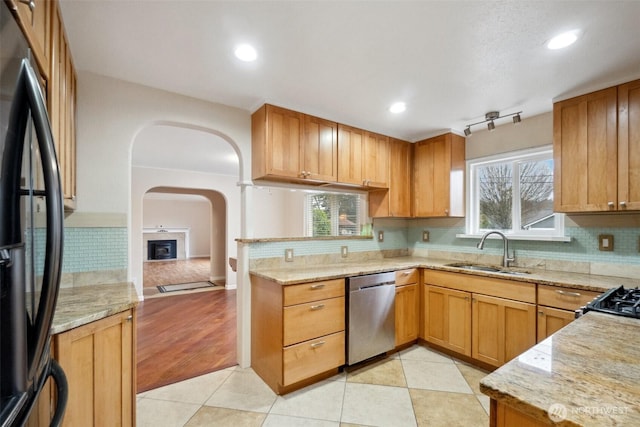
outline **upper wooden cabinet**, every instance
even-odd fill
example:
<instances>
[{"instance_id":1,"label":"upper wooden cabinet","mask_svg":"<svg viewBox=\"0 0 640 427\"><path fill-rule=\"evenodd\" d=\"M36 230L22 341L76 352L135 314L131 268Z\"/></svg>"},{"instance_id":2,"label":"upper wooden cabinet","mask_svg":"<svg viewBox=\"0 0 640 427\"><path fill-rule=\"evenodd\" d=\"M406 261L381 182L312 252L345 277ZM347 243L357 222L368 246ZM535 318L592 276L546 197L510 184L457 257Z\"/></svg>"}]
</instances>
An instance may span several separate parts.
<instances>
[{"instance_id":1,"label":"upper wooden cabinet","mask_svg":"<svg viewBox=\"0 0 640 427\"><path fill-rule=\"evenodd\" d=\"M41 73L44 78L48 80L49 74L50 53L51 45L51 16L55 8L55 4L49 0L33 0L26 2L18 0L9 0L8 3L25 35L32 50Z\"/></svg>"},{"instance_id":2,"label":"upper wooden cabinet","mask_svg":"<svg viewBox=\"0 0 640 427\"><path fill-rule=\"evenodd\" d=\"M389 187L388 191L374 191L369 194L369 209L371 217L411 217L411 185L412 163L412 150L413 144L408 142L392 138L389 138Z\"/></svg>"},{"instance_id":3,"label":"upper wooden cabinet","mask_svg":"<svg viewBox=\"0 0 640 427\"><path fill-rule=\"evenodd\" d=\"M335 182L337 178L337 123L329 121L271 105L265 104L252 115L252 179L269 179L297 181L304 180L327 182Z\"/></svg>"},{"instance_id":4,"label":"upper wooden cabinet","mask_svg":"<svg viewBox=\"0 0 640 427\"><path fill-rule=\"evenodd\" d=\"M52 7L50 68L48 90L48 102L50 120L57 153L60 170L65 209L73 210L76 206L76 73L64 28L61 13L56 1Z\"/></svg>"},{"instance_id":5,"label":"upper wooden cabinet","mask_svg":"<svg viewBox=\"0 0 640 427\"><path fill-rule=\"evenodd\" d=\"M351 184L372 188L389 188L389 137L345 125L338 124L338 183Z\"/></svg>"},{"instance_id":6,"label":"upper wooden cabinet","mask_svg":"<svg viewBox=\"0 0 640 427\"><path fill-rule=\"evenodd\" d=\"M640 79L618 87L618 210L640 210Z\"/></svg>"},{"instance_id":7,"label":"upper wooden cabinet","mask_svg":"<svg viewBox=\"0 0 640 427\"><path fill-rule=\"evenodd\" d=\"M640 80L562 101L554 104L554 210L560 212L602 212L636 210L640 209L640 109Z\"/></svg>"},{"instance_id":8,"label":"upper wooden cabinet","mask_svg":"<svg viewBox=\"0 0 640 427\"><path fill-rule=\"evenodd\" d=\"M413 185L413 216L418 217L461 217L465 215L464 208L465 138L451 133L442 135L421 141L416 143L414 148L413 173L414 180Z\"/></svg>"}]
</instances>

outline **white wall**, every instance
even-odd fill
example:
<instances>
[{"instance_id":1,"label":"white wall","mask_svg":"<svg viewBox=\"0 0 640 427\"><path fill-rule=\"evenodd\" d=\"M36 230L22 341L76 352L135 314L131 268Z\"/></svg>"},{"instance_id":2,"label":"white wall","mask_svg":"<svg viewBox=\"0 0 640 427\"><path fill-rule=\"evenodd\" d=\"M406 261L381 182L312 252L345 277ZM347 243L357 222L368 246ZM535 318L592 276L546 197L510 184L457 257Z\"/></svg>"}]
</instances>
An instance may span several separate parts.
<instances>
[{"instance_id":1,"label":"white wall","mask_svg":"<svg viewBox=\"0 0 640 427\"><path fill-rule=\"evenodd\" d=\"M143 228L189 228L189 243L188 252L190 257L210 257L211 215L211 203L202 196L192 196L188 199L184 198L166 198L172 196L163 194L164 198L157 198L148 192L143 201ZM222 239L224 240L224 233Z\"/></svg>"},{"instance_id":2,"label":"white wall","mask_svg":"<svg viewBox=\"0 0 640 427\"><path fill-rule=\"evenodd\" d=\"M77 133L78 145L77 149L78 197L77 210L89 212L128 212L130 207L129 189L131 180L130 171L132 143L139 132L146 127L156 124L178 124L215 133L228 141L236 150L240 158L240 181L250 180L250 163L251 129L249 112L231 107L199 100L86 72L80 72L78 78Z\"/></svg>"},{"instance_id":3,"label":"white wall","mask_svg":"<svg viewBox=\"0 0 640 427\"><path fill-rule=\"evenodd\" d=\"M294 191L290 189L277 187L262 187L261 186L253 188L253 226L254 230L253 237L258 238L289 237L300 237L304 235L304 218L303 214L305 193L299 189Z\"/></svg>"},{"instance_id":4,"label":"white wall","mask_svg":"<svg viewBox=\"0 0 640 427\"><path fill-rule=\"evenodd\" d=\"M474 132L471 136L466 138L466 159L473 159L507 152L553 144L553 114L550 112L531 117L522 116L522 122L516 125L509 121L507 123L497 126L494 131L485 130Z\"/></svg>"}]
</instances>

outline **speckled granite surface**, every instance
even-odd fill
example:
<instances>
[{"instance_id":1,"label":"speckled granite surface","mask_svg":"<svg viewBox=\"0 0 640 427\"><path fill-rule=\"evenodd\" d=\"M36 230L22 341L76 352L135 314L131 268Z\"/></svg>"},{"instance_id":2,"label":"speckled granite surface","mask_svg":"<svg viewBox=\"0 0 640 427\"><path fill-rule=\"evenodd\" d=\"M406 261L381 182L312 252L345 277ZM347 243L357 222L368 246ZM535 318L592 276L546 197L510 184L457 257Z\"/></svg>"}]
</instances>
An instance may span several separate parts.
<instances>
[{"instance_id":1,"label":"speckled granite surface","mask_svg":"<svg viewBox=\"0 0 640 427\"><path fill-rule=\"evenodd\" d=\"M512 269L516 271L526 271L531 274L515 274L493 273L466 270L447 266L455 261L406 256L351 263L347 262L339 264L319 265L285 268L266 268L252 269L251 274L272 280L284 285L381 272L417 267L461 273L496 277L533 283L596 291L601 292L616 286L635 287L640 285L640 280L634 279L557 271L532 269Z\"/></svg>"},{"instance_id":2,"label":"speckled granite surface","mask_svg":"<svg viewBox=\"0 0 640 427\"><path fill-rule=\"evenodd\" d=\"M133 283L119 283L117 284L109 284L60 289L52 326L51 333L57 334L135 307L139 302Z\"/></svg>"},{"instance_id":3,"label":"speckled granite surface","mask_svg":"<svg viewBox=\"0 0 640 427\"><path fill-rule=\"evenodd\" d=\"M480 386L483 393L541 421L549 423L549 410L556 421L564 421L558 425L602 426L640 426L640 348L637 344L640 336L640 320L600 313L590 312L580 318L481 380Z\"/></svg>"}]
</instances>

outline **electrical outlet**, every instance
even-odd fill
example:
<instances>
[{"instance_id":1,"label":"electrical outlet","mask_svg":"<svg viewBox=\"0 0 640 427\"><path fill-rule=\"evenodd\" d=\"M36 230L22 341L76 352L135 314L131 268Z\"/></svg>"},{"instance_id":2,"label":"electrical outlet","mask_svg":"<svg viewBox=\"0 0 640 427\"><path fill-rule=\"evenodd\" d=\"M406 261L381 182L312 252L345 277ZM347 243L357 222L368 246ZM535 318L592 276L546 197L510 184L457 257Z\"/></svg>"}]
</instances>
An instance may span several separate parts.
<instances>
[{"instance_id":1,"label":"electrical outlet","mask_svg":"<svg viewBox=\"0 0 640 427\"><path fill-rule=\"evenodd\" d=\"M422 235L422 241L424 242L428 242L429 240L429 231L425 230L423 230Z\"/></svg>"},{"instance_id":2,"label":"electrical outlet","mask_svg":"<svg viewBox=\"0 0 640 427\"><path fill-rule=\"evenodd\" d=\"M603 235L598 235L599 243L599 250L602 251L613 251L614 249L614 237L615 236L606 234L608 235L601 234Z\"/></svg>"},{"instance_id":3,"label":"electrical outlet","mask_svg":"<svg viewBox=\"0 0 640 427\"><path fill-rule=\"evenodd\" d=\"M378 240L379 242L383 242L384 240L384 231L380 230L379 232L378 230Z\"/></svg>"},{"instance_id":4,"label":"electrical outlet","mask_svg":"<svg viewBox=\"0 0 640 427\"><path fill-rule=\"evenodd\" d=\"M348 246L341 246L341 255L344 259L345 258L348 256Z\"/></svg>"},{"instance_id":5,"label":"electrical outlet","mask_svg":"<svg viewBox=\"0 0 640 427\"><path fill-rule=\"evenodd\" d=\"M285 261L288 262L292 262L294 258L294 253L293 249L285 249Z\"/></svg>"}]
</instances>

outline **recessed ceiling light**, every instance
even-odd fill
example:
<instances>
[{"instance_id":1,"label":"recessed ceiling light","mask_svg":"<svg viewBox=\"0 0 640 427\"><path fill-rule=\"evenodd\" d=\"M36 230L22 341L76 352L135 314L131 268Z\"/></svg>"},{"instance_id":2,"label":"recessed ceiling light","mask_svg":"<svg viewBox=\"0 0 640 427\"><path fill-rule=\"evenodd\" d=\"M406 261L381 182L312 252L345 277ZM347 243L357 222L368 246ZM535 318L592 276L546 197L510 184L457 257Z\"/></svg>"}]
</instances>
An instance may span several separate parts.
<instances>
[{"instance_id":1,"label":"recessed ceiling light","mask_svg":"<svg viewBox=\"0 0 640 427\"><path fill-rule=\"evenodd\" d=\"M547 44L547 48L553 50L561 49L569 46L574 43L578 38L579 34L579 30L573 30L571 31L565 32L558 35L549 40Z\"/></svg>"},{"instance_id":2,"label":"recessed ceiling light","mask_svg":"<svg viewBox=\"0 0 640 427\"><path fill-rule=\"evenodd\" d=\"M406 109L406 104L403 102L396 102L390 106L389 110L391 113L398 114L404 112Z\"/></svg>"},{"instance_id":3,"label":"recessed ceiling light","mask_svg":"<svg viewBox=\"0 0 640 427\"><path fill-rule=\"evenodd\" d=\"M257 53L255 49L251 46L247 44L244 44L237 46L234 52L236 57L241 60L247 62L255 61L257 58Z\"/></svg>"}]
</instances>

